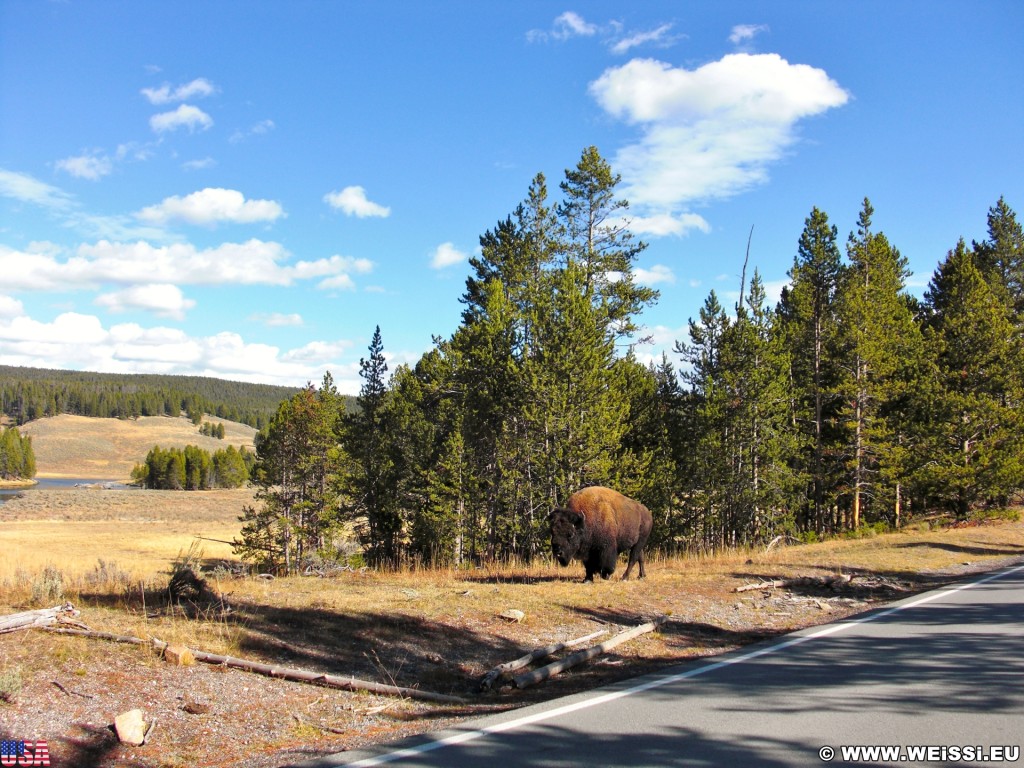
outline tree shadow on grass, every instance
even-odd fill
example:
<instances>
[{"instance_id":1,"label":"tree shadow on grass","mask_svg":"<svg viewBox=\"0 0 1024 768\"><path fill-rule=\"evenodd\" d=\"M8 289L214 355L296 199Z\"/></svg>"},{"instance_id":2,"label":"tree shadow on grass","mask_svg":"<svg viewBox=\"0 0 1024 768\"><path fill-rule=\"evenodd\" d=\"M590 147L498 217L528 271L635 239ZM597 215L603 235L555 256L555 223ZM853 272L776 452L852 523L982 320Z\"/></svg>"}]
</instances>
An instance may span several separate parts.
<instances>
[{"instance_id":1,"label":"tree shadow on grass","mask_svg":"<svg viewBox=\"0 0 1024 768\"><path fill-rule=\"evenodd\" d=\"M976 546L969 546L939 542L910 542L896 545L897 549L933 549L966 555L983 556L1012 556L1024 554L1024 546L1013 544L1004 544L1000 547Z\"/></svg>"}]
</instances>

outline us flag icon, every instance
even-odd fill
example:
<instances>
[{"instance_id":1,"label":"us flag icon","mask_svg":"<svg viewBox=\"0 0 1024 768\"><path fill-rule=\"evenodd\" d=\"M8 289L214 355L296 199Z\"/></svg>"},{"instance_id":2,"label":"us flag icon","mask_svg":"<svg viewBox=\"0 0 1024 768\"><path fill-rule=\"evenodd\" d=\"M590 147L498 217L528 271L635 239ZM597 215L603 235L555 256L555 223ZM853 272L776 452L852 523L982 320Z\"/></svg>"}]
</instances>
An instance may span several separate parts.
<instances>
[{"instance_id":1,"label":"us flag icon","mask_svg":"<svg viewBox=\"0 0 1024 768\"><path fill-rule=\"evenodd\" d=\"M34 741L16 740L2 740L0 744L0 766L50 766L48 743L43 740Z\"/></svg>"}]
</instances>

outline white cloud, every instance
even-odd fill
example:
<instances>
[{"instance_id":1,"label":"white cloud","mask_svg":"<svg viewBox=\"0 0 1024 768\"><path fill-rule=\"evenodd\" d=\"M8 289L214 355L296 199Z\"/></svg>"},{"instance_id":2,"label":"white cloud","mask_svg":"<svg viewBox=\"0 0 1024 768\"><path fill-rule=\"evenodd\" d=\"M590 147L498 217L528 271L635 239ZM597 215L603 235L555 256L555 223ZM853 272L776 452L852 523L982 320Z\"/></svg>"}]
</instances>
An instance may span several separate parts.
<instances>
[{"instance_id":1,"label":"white cloud","mask_svg":"<svg viewBox=\"0 0 1024 768\"><path fill-rule=\"evenodd\" d=\"M531 42L544 42L550 39L561 41L580 36L587 37L593 36L599 31L597 25L585 21L582 16L572 11L566 11L557 17L549 30L534 29L527 32L527 39Z\"/></svg>"},{"instance_id":2,"label":"white cloud","mask_svg":"<svg viewBox=\"0 0 1024 768\"><path fill-rule=\"evenodd\" d=\"M629 228L634 234L658 237L671 235L680 236L685 235L694 229L707 233L711 230L710 224L699 214L689 213L675 214L662 213L649 216L639 216L630 218Z\"/></svg>"},{"instance_id":3,"label":"white cloud","mask_svg":"<svg viewBox=\"0 0 1024 768\"><path fill-rule=\"evenodd\" d=\"M320 341L314 341L284 354L282 359L290 363L316 363L340 358L345 352L353 347L353 342L345 339L332 342Z\"/></svg>"},{"instance_id":4,"label":"white cloud","mask_svg":"<svg viewBox=\"0 0 1024 768\"><path fill-rule=\"evenodd\" d=\"M647 44L654 44L662 46L670 45L676 39L668 35L674 25L668 23L660 26L653 30L635 33L616 41L611 47L611 51L616 54L623 54L635 47Z\"/></svg>"},{"instance_id":5,"label":"white cloud","mask_svg":"<svg viewBox=\"0 0 1024 768\"><path fill-rule=\"evenodd\" d=\"M790 63L776 54L751 55L739 52L691 70L650 59L635 59L619 67L607 69L590 87L591 94L609 114L639 128L640 139L618 151L614 166L623 175L625 196L642 216L676 215L693 201L730 197L768 179L768 168L796 141L795 128L798 121L846 103L850 96L821 69Z\"/></svg>"},{"instance_id":6,"label":"white cloud","mask_svg":"<svg viewBox=\"0 0 1024 768\"><path fill-rule=\"evenodd\" d=\"M163 283L133 286L120 291L99 295L94 304L105 307L112 312L118 313L134 310L150 311L159 316L180 320L184 319L186 311L193 308L197 302L185 298L180 288L172 284Z\"/></svg>"},{"instance_id":7,"label":"white cloud","mask_svg":"<svg viewBox=\"0 0 1024 768\"><path fill-rule=\"evenodd\" d=\"M5 276L4 288L11 290L74 290L93 289L102 284L127 285L147 285L157 283L180 285L271 285L286 286L300 280L341 278L371 272L374 264L370 260L338 256L287 265L288 251L278 243L251 239L243 243L225 243L213 248L199 249L185 242L158 247L144 241L125 243L102 240L94 244L81 244L72 255L62 260L59 253L19 251L0 245L0 274Z\"/></svg>"},{"instance_id":8,"label":"white cloud","mask_svg":"<svg viewBox=\"0 0 1024 768\"><path fill-rule=\"evenodd\" d=\"M78 156L66 158L56 162L56 167L72 176L95 181L111 173L113 169L113 164L109 157L86 153Z\"/></svg>"},{"instance_id":9,"label":"white cloud","mask_svg":"<svg viewBox=\"0 0 1024 768\"><path fill-rule=\"evenodd\" d=\"M206 97L216 92L216 86L204 78L198 78L190 82L173 88L166 83L159 88L145 88L140 91L153 105L160 105L183 101L195 97Z\"/></svg>"},{"instance_id":10,"label":"white cloud","mask_svg":"<svg viewBox=\"0 0 1024 768\"><path fill-rule=\"evenodd\" d=\"M387 218L391 212L390 207L383 206L368 200L364 188L360 186L349 186L338 192L330 192L324 196L324 200L332 207L350 216L355 216L359 218L376 217Z\"/></svg>"},{"instance_id":11,"label":"white cloud","mask_svg":"<svg viewBox=\"0 0 1024 768\"><path fill-rule=\"evenodd\" d=\"M21 201L35 204L43 207L57 209L66 209L72 205L72 199L69 194L57 188L36 179L32 176L0 168L0 195Z\"/></svg>"},{"instance_id":12,"label":"white cloud","mask_svg":"<svg viewBox=\"0 0 1024 768\"><path fill-rule=\"evenodd\" d=\"M302 316L296 313L287 314L279 313L255 313L248 318L252 321L263 324L268 327L298 327L304 324Z\"/></svg>"},{"instance_id":13,"label":"white cloud","mask_svg":"<svg viewBox=\"0 0 1024 768\"><path fill-rule=\"evenodd\" d=\"M150 126L155 133L162 133L176 130L180 128L187 128L190 132L194 132L198 129L207 131L213 124L213 119L206 113L194 106L186 104L182 104L175 110L154 115L150 118Z\"/></svg>"},{"instance_id":14,"label":"white cloud","mask_svg":"<svg viewBox=\"0 0 1024 768\"><path fill-rule=\"evenodd\" d=\"M50 344L77 346L102 342L107 337L99 319L94 316L84 315L77 313L65 313L60 315L51 323L41 323L23 315L16 316L7 323L0 322L0 341L45 345Z\"/></svg>"},{"instance_id":15,"label":"white cloud","mask_svg":"<svg viewBox=\"0 0 1024 768\"><path fill-rule=\"evenodd\" d=\"M282 207L276 202L268 200L246 200L242 192L221 188L206 188L183 197L174 196L164 199L160 204L142 209L135 215L139 220L154 224L165 224L173 219L191 224L212 225L220 222L237 223L250 223L266 221L274 221L284 215Z\"/></svg>"},{"instance_id":16,"label":"white cloud","mask_svg":"<svg viewBox=\"0 0 1024 768\"><path fill-rule=\"evenodd\" d=\"M444 242L435 249L431 259L431 267L435 269L441 269L458 264L467 260L468 256L464 253L460 251L450 242Z\"/></svg>"},{"instance_id":17,"label":"white cloud","mask_svg":"<svg viewBox=\"0 0 1024 768\"><path fill-rule=\"evenodd\" d=\"M251 136L258 136L265 135L275 129L276 125L272 120L266 119L255 124L246 130L238 130L229 138L229 142L234 143L242 142Z\"/></svg>"},{"instance_id":18,"label":"white cloud","mask_svg":"<svg viewBox=\"0 0 1024 768\"><path fill-rule=\"evenodd\" d=\"M12 318L24 314L24 307L20 301L12 297L0 294L0 318Z\"/></svg>"},{"instance_id":19,"label":"white cloud","mask_svg":"<svg viewBox=\"0 0 1024 768\"><path fill-rule=\"evenodd\" d=\"M729 37L729 41L736 45L752 40L758 33L769 31L768 25L760 24L753 25L749 24L743 24L734 26Z\"/></svg>"},{"instance_id":20,"label":"white cloud","mask_svg":"<svg viewBox=\"0 0 1024 768\"><path fill-rule=\"evenodd\" d=\"M211 157L208 156L204 158L187 161L182 163L182 168L191 171L202 170L213 167L218 163Z\"/></svg>"},{"instance_id":21,"label":"white cloud","mask_svg":"<svg viewBox=\"0 0 1024 768\"><path fill-rule=\"evenodd\" d=\"M154 154L155 147L159 144L159 140L154 142L126 142L118 145L115 152L116 159L120 162L125 160L144 161L151 159Z\"/></svg>"},{"instance_id":22,"label":"white cloud","mask_svg":"<svg viewBox=\"0 0 1024 768\"><path fill-rule=\"evenodd\" d=\"M297 349L283 350L275 346L247 341L237 333L225 332L194 338L179 329L160 327L145 328L135 323L116 324L107 329L96 316L70 312L59 315L48 323L21 316L6 320L0 315L0 358L10 365L128 373L158 373L209 376L234 380L297 386L322 380L325 371L332 370L339 391L352 395L359 391L358 360L346 360L346 354L353 346L352 342L344 340L310 342Z\"/></svg>"},{"instance_id":23,"label":"white cloud","mask_svg":"<svg viewBox=\"0 0 1024 768\"><path fill-rule=\"evenodd\" d=\"M593 36L597 31L597 26L591 23L586 22L579 14L571 11L566 11L555 19L553 27L555 36L563 39L573 36Z\"/></svg>"},{"instance_id":24,"label":"white cloud","mask_svg":"<svg viewBox=\"0 0 1024 768\"><path fill-rule=\"evenodd\" d=\"M638 284L650 286L659 283L665 283L674 284L676 279L674 274L669 267L662 265L655 265L649 269L639 268L634 269L634 279Z\"/></svg>"}]
</instances>

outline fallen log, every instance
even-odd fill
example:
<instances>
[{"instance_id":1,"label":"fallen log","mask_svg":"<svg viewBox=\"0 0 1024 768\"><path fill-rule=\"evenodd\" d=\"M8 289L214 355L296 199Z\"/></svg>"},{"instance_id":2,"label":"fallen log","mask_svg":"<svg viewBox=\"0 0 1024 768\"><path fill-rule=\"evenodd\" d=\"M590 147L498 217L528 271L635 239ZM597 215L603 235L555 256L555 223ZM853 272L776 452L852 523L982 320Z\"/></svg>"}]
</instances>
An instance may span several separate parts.
<instances>
[{"instance_id":1,"label":"fallen log","mask_svg":"<svg viewBox=\"0 0 1024 768\"><path fill-rule=\"evenodd\" d=\"M65 604L46 609L27 611L0 617L0 634L37 627L47 627L66 619L71 619L80 614L70 602Z\"/></svg>"},{"instance_id":2,"label":"fallen log","mask_svg":"<svg viewBox=\"0 0 1024 768\"><path fill-rule=\"evenodd\" d=\"M498 665L484 675L480 683L480 691L486 691L492 688L496 680L508 673L527 666L536 661L554 654L560 651L580 645L608 633L608 629L603 629L583 637L538 648L515 660Z\"/></svg>"},{"instance_id":3,"label":"fallen log","mask_svg":"<svg viewBox=\"0 0 1024 768\"><path fill-rule=\"evenodd\" d=\"M841 574L836 576L826 577L800 577L788 579L765 580L758 583L745 585L734 588L735 593L764 589L786 588L799 586L837 589L853 580L853 576L848 574Z\"/></svg>"},{"instance_id":4,"label":"fallen log","mask_svg":"<svg viewBox=\"0 0 1024 768\"><path fill-rule=\"evenodd\" d=\"M202 662L236 668L271 677L353 691L361 691L446 704L467 704L465 699L417 689L376 683L349 676L340 676L287 667L280 667L243 659L190 649L195 659ZM132 636L116 635L111 633L44 627L47 632L103 639L118 642L151 646L161 653L169 644L156 638L148 641L142 638Z\"/></svg>"},{"instance_id":5,"label":"fallen log","mask_svg":"<svg viewBox=\"0 0 1024 768\"><path fill-rule=\"evenodd\" d=\"M513 683L517 688L522 689L541 682L570 668L606 653L613 648L638 636L652 631L668 620L668 616L661 616L652 621L617 634L603 643L591 647L575 653L559 661L513 678Z\"/></svg>"}]
</instances>

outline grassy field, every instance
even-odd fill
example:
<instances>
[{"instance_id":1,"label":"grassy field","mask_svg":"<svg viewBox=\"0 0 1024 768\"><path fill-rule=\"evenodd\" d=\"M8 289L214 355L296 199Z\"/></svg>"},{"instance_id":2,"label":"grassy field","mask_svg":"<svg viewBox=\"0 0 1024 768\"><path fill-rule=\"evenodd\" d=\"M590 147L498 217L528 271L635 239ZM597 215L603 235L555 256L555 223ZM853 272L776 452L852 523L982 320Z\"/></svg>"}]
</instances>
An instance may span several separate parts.
<instances>
[{"instance_id":1,"label":"grassy field","mask_svg":"<svg viewBox=\"0 0 1024 768\"><path fill-rule=\"evenodd\" d=\"M142 417L132 420L100 419L69 415L62 415L31 422L20 428L22 432L32 437L38 476L42 477L123 480L129 479L133 466L143 462L152 446L185 448L190 443L210 452L232 445L252 449L256 430L248 426L208 416L204 420L225 425L225 438L221 440L199 434L198 427L186 418Z\"/></svg>"},{"instance_id":2,"label":"grassy field","mask_svg":"<svg viewBox=\"0 0 1024 768\"><path fill-rule=\"evenodd\" d=\"M21 574L37 571L49 565L58 566L71 577L90 572L100 560L116 563L135 580L151 580L168 569L175 557L201 538L229 541L240 532L239 518L245 505L253 503L253 492L247 489L194 492L115 490L82 487L56 490L28 490L20 497L0 506L0 530L5 546L5 557L0 560L0 584L23 578ZM209 559L232 558L230 545L204 540L202 544Z\"/></svg>"}]
</instances>

